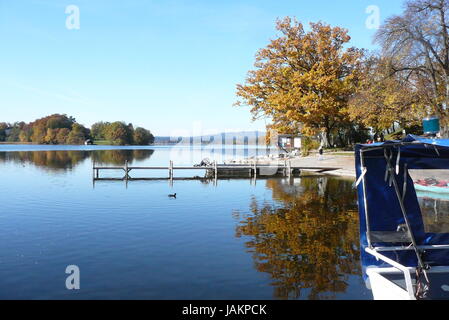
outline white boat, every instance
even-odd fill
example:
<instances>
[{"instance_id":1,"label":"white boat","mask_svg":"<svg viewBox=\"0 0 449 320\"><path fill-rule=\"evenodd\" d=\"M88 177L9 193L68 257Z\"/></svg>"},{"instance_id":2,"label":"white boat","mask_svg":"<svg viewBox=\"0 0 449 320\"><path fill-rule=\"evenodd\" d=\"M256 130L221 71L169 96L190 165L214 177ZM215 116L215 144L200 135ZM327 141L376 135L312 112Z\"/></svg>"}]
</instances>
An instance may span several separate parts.
<instances>
[{"instance_id":1,"label":"white boat","mask_svg":"<svg viewBox=\"0 0 449 320\"><path fill-rule=\"evenodd\" d=\"M426 191L426 195L435 191L427 189L423 190L415 184L412 176L414 172L426 173L430 170L449 170L449 140L432 140L409 135L405 140L371 145L358 145L356 149L356 164L360 225L361 257L364 277L376 300L409 300L432 299L449 299L449 230L443 230L433 234L422 214L425 208L420 207L426 201L418 201L417 190Z\"/></svg>"}]
</instances>

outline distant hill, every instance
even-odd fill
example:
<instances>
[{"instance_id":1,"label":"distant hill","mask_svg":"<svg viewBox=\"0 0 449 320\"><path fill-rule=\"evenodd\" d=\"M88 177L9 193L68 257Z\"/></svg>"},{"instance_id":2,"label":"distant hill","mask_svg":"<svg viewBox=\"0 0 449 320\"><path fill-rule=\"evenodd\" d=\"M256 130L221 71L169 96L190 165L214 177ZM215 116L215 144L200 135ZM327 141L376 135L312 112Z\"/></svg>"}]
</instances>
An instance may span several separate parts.
<instances>
[{"instance_id":1,"label":"distant hill","mask_svg":"<svg viewBox=\"0 0 449 320\"><path fill-rule=\"evenodd\" d=\"M177 144L188 145L192 143L195 144L201 144L205 145L210 144L224 144L231 145L235 144L240 145L249 144L247 145L264 144L265 142L265 137L266 133L259 131L243 131L239 132L226 132L217 134L189 137L180 137L160 136L156 136L154 143L156 145L173 145Z\"/></svg>"}]
</instances>

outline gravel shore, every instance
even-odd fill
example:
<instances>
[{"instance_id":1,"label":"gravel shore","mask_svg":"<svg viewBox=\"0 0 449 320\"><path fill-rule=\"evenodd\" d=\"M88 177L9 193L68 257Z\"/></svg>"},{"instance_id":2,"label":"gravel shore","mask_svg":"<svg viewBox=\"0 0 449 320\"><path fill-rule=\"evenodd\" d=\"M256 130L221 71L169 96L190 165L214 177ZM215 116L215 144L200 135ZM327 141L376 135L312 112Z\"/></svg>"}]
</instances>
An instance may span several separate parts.
<instances>
[{"instance_id":1,"label":"gravel shore","mask_svg":"<svg viewBox=\"0 0 449 320\"><path fill-rule=\"evenodd\" d=\"M337 170L326 172L326 174L352 178L356 178L355 167L355 158L353 152L349 152L347 153L340 153L336 154L330 153L326 153L321 157L317 154L313 154L309 156L305 157L295 157L287 160L290 161L292 166L309 167L313 167L334 168ZM283 165L284 161L283 159L275 159L271 160L267 159L258 159L258 164L278 164L278 163ZM248 160L244 162L252 163L255 160L251 159L246 159ZM315 170L310 170L311 173Z\"/></svg>"}]
</instances>

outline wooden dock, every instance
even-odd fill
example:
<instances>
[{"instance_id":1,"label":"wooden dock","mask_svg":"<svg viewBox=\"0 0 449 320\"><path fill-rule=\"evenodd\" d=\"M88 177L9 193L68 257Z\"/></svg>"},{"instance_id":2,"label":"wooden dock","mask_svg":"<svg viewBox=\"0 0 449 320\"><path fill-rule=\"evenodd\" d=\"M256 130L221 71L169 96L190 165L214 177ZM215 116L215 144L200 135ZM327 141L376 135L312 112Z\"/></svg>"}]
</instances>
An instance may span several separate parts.
<instances>
[{"instance_id":1,"label":"wooden dock","mask_svg":"<svg viewBox=\"0 0 449 320\"><path fill-rule=\"evenodd\" d=\"M283 161L279 164L258 164L256 160L251 164L219 164L215 162L208 166L174 166L173 161L169 161L169 166L153 166L149 167L133 166L129 166L127 160L123 166L99 166L92 162L93 181L108 180L163 180L196 180L230 178L256 178L280 176L289 177L294 175L298 175L303 171L307 171L319 173L323 173L338 170L341 168L310 167L292 166L291 161ZM132 178L129 172L138 170L166 171L167 175L162 177ZM201 170L205 172L205 177L194 176L192 177L181 177L175 178L175 171L184 171L186 170ZM123 171L124 175L117 177L101 177L99 172L108 170Z\"/></svg>"}]
</instances>

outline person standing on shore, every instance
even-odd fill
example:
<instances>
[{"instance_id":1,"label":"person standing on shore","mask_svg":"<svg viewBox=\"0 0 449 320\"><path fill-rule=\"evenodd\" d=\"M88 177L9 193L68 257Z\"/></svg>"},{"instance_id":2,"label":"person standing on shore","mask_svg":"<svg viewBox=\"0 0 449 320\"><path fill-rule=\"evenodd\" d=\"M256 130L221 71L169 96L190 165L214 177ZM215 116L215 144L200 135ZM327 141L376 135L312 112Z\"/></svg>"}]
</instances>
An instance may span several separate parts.
<instances>
[{"instance_id":1,"label":"person standing on shore","mask_svg":"<svg viewBox=\"0 0 449 320\"><path fill-rule=\"evenodd\" d=\"M323 159L323 154L324 152L323 147L321 144L320 147L318 151L319 151L319 161L322 161Z\"/></svg>"}]
</instances>

